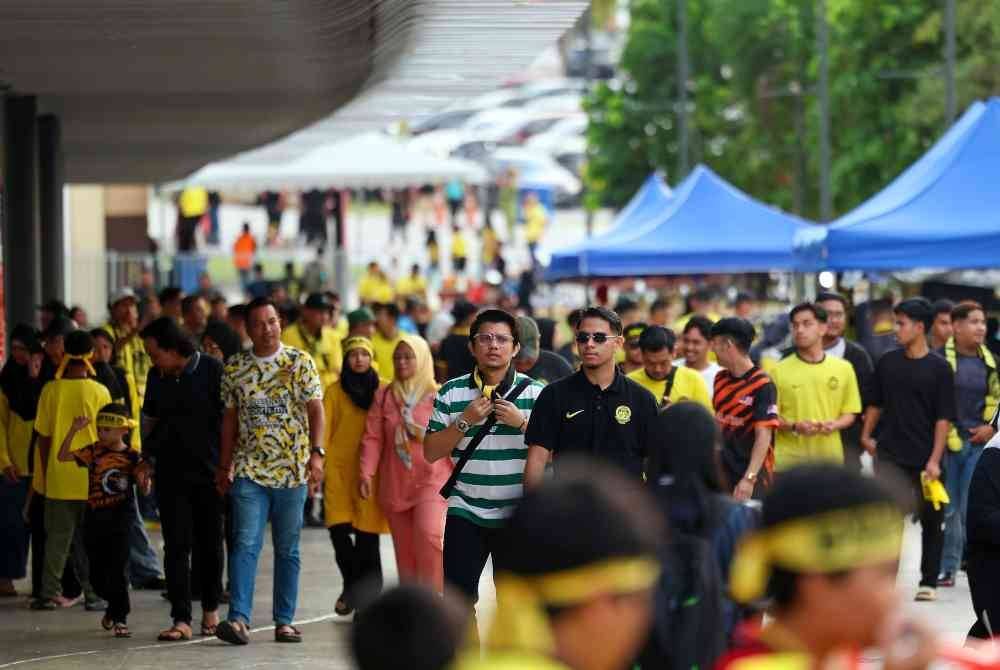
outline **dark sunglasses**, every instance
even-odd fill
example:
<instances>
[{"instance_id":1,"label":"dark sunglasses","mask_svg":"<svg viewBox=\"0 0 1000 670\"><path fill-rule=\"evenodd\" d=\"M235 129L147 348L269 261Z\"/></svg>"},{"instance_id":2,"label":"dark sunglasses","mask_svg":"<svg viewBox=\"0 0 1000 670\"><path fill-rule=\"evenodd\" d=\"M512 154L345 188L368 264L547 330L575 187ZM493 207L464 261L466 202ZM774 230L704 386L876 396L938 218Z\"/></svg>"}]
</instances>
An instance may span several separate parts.
<instances>
[{"instance_id":1,"label":"dark sunglasses","mask_svg":"<svg viewBox=\"0 0 1000 670\"><path fill-rule=\"evenodd\" d=\"M579 344L585 344L592 339L594 343L600 345L605 343L616 336L601 332L594 333L590 333L583 331L578 331L574 340Z\"/></svg>"}]
</instances>

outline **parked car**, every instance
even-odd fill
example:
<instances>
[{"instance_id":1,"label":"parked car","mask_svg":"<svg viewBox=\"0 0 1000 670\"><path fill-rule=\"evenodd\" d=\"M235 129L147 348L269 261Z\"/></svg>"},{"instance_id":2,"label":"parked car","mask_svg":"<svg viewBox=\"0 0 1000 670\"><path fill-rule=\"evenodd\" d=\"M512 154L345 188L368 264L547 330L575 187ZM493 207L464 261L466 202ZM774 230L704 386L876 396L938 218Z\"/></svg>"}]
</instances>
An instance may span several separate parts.
<instances>
[{"instance_id":1,"label":"parked car","mask_svg":"<svg viewBox=\"0 0 1000 670\"><path fill-rule=\"evenodd\" d=\"M581 181L547 154L518 147L498 147L488 159L488 168L496 175L511 169L516 171L519 184L544 184L553 188L556 206L571 206L577 204L582 188Z\"/></svg>"},{"instance_id":2,"label":"parked car","mask_svg":"<svg viewBox=\"0 0 1000 670\"><path fill-rule=\"evenodd\" d=\"M532 137L526 141L524 147L553 154L565 145L567 141L575 137L582 137L586 132L588 124L588 118L585 114L579 113L565 117L553 125L547 130Z\"/></svg>"}]
</instances>

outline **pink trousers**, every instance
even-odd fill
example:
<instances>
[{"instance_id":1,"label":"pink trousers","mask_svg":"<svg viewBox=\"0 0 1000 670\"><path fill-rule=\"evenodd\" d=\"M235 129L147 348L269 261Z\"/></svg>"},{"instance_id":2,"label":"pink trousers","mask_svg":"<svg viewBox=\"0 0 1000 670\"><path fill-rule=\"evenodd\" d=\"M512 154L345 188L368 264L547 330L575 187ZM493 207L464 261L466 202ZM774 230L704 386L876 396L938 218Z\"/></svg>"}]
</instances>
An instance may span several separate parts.
<instances>
[{"instance_id":1,"label":"pink trousers","mask_svg":"<svg viewBox=\"0 0 1000 670\"><path fill-rule=\"evenodd\" d=\"M400 512L385 512L392 535L400 582L415 582L433 589L439 593L443 592L443 538L447 501L443 500L421 502L407 510Z\"/></svg>"}]
</instances>

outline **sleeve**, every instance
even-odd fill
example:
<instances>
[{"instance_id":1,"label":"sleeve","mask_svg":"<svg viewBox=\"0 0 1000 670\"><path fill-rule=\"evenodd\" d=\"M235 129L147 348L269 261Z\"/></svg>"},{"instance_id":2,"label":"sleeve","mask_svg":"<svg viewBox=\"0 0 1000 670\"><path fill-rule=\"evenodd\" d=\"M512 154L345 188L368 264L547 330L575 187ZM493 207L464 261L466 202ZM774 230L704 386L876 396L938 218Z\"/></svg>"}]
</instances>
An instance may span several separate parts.
<instances>
[{"instance_id":1,"label":"sleeve","mask_svg":"<svg viewBox=\"0 0 1000 670\"><path fill-rule=\"evenodd\" d=\"M863 408L871 404L871 386L873 382L874 374L874 367L871 357L863 347L855 346L856 351L853 363Z\"/></svg>"},{"instance_id":2,"label":"sleeve","mask_svg":"<svg viewBox=\"0 0 1000 670\"><path fill-rule=\"evenodd\" d=\"M967 518L968 538L969 543L997 546L1000 536L1000 471L1000 451L993 449L985 449L975 468L971 481L969 491Z\"/></svg>"},{"instance_id":3,"label":"sleeve","mask_svg":"<svg viewBox=\"0 0 1000 670\"><path fill-rule=\"evenodd\" d=\"M884 403L884 396L882 386L882 379L888 356L883 356L874 367L867 389L868 395L866 402L866 406L871 406L881 408Z\"/></svg>"},{"instance_id":4,"label":"sleeve","mask_svg":"<svg viewBox=\"0 0 1000 670\"><path fill-rule=\"evenodd\" d=\"M954 375L949 364L942 359L938 359L939 363L939 381L937 385L937 395L935 401L936 410L935 415L936 420L946 419L952 421L956 419L957 413L956 408Z\"/></svg>"},{"instance_id":5,"label":"sleeve","mask_svg":"<svg viewBox=\"0 0 1000 670\"><path fill-rule=\"evenodd\" d=\"M452 423L452 418L450 414L447 393L442 393L440 390L435 398L431 415L427 425L427 434L431 434L442 431Z\"/></svg>"},{"instance_id":6,"label":"sleeve","mask_svg":"<svg viewBox=\"0 0 1000 670\"><path fill-rule=\"evenodd\" d=\"M327 389L325 393L323 402L325 423L325 434L324 443L328 451L333 448L333 436L336 429L338 413L337 414L334 401L337 394L334 391L336 384L331 384Z\"/></svg>"},{"instance_id":7,"label":"sleeve","mask_svg":"<svg viewBox=\"0 0 1000 670\"><path fill-rule=\"evenodd\" d=\"M12 460L10 456L8 435L11 417L11 413L8 399L5 393L0 392L0 471L4 470L12 465Z\"/></svg>"},{"instance_id":8,"label":"sleeve","mask_svg":"<svg viewBox=\"0 0 1000 670\"><path fill-rule=\"evenodd\" d=\"M55 428L52 425L54 418L51 405L52 405L53 385L50 383L43 388L39 402L34 427L35 431L42 437L52 437Z\"/></svg>"},{"instance_id":9,"label":"sleeve","mask_svg":"<svg viewBox=\"0 0 1000 670\"><path fill-rule=\"evenodd\" d=\"M150 418L160 418L160 412L157 401L159 394L159 376L155 368L151 368L148 373L142 405L142 414Z\"/></svg>"},{"instance_id":10,"label":"sleeve","mask_svg":"<svg viewBox=\"0 0 1000 670\"><path fill-rule=\"evenodd\" d=\"M861 395L858 382L853 367L849 364L845 366L845 373L844 377L846 386L843 402L841 409L840 414L860 414L863 410L863 406L861 400Z\"/></svg>"},{"instance_id":11,"label":"sleeve","mask_svg":"<svg viewBox=\"0 0 1000 670\"><path fill-rule=\"evenodd\" d=\"M297 365L296 386L299 390L300 396L300 401L304 403L314 400L322 400L323 396L323 387L314 361L311 356L303 354L299 359Z\"/></svg>"},{"instance_id":12,"label":"sleeve","mask_svg":"<svg viewBox=\"0 0 1000 670\"><path fill-rule=\"evenodd\" d=\"M372 478L376 474L380 462L382 447L382 424L383 420L382 407L385 397L387 387L382 387L376 394L365 421L365 428L362 439L359 460L360 474L362 478Z\"/></svg>"},{"instance_id":13,"label":"sleeve","mask_svg":"<svg viewBox=\"0 0 1000 670\"><path fill-rule=\"evenodd\" d=\"M760 426L778 427L779 423L777 401L777 392L775 384L770 380L758 389L754 395L753 414L753 422L755 427Z\"/></svg>"},{"instance_id":14,"label":"sleeve","mask_svg":"<svg viewBox=\"0 0 1000 670\"><path fill-rule=\"evenodd\" d=\"M640 415L645 418L637 427L638 433L637 440L640 455L644 458L648 457L654 448L653 439L654 423L659 412L659 404L653 393L647 392L638 394L644 406Z\"/></svg>"},{"instance_id":15,"label":"sleeve","mask_svg":"<svg viewBox=\"0 0 1000 670\"><path fill-rule=\"evenodd\" d=\"M550 451L556 451L558 444L558 428L560 424L558 420L555 394L554 389L556 385L550 385L543 388L537 396L532 406L524 440L525 444L529 446L540 446Z\"/></svg>"},{"instance_id":16,"label":"sleeve","mask_svg":"<svg viewBox=\"0 0 1000 670\"><path fill-rule=\"evenodd\" d=\"M78 465L82 467L89 467L93 461L94 457L94 452L93 445L89 445L70 452Z\"/></svg>"}]
</instances>

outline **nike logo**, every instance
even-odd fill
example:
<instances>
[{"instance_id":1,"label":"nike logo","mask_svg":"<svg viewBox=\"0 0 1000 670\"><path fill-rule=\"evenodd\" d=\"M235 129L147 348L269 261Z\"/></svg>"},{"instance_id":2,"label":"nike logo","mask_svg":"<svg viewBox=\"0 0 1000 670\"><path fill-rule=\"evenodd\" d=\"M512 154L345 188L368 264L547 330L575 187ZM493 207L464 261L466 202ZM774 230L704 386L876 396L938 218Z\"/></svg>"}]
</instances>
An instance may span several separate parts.
<instances>
[{"instance_id":1,"label":"nike logo","mask_svg":"<svg viewBox=\"0 0 1000 670\"><path fill-rule=\"evenodd\" d=\"M566 419L571 419L580 414L584 412L586 410L577 410L579 411L571 412L567 412L565 415Z\"/></svg>"}]
</instances>

